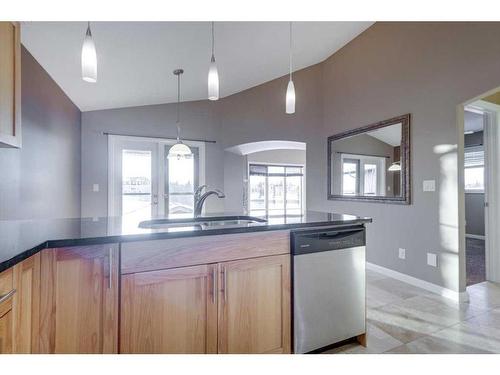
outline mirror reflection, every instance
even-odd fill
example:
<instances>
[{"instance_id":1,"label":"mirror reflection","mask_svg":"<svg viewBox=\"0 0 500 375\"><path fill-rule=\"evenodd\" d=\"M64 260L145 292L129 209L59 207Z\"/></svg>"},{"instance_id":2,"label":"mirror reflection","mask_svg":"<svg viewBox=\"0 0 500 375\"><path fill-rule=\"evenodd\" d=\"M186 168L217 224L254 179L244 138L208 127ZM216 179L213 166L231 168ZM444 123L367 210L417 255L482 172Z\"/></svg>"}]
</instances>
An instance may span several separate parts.
<instances>
[{"instance_id":1,"label":"mirror reflection","mask_svg":"<svg viewBox=\"0 0 500 375\"><path fill-rule=\"evenodd\" d=\"M379 200L406 200L405 193L405 163L407 132L408 124L404 117L380 123L348 133L329 137L329 178L330 199L342 198L349 199L357 198Z\"/></svg>"}]
</instances>

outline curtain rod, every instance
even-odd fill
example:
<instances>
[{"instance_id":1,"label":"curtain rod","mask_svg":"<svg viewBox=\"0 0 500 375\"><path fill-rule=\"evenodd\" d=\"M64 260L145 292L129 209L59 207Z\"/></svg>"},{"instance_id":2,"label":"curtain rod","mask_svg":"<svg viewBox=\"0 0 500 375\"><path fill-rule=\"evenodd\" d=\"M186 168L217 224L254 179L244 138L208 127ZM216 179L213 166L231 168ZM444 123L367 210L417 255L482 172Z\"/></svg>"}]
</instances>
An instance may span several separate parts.
<instances>
[{"instance_id":1,"label":"curtain rod","mask_svg":"<svg viewBox=\"0 0 500 375\"><path fill-rule=\"evenodd\" d=\"M338 152L336 151L337 154L341 154L357 156L363 156L374 157L387 158L391 158L390 156L378 155L365 154L357 153L342 152Z\"/></svg>"},{"instance_id":2,"label":"curtain rod","mask_svg":"<svg viewBox=\"0 0 500 375\"><path fill-rule=\"evenodd\" d=\"M175 141L178 137L172 137L152 136L141 135L129 134L122 134L106 132L101 132L102 135L123 136L133 137L144 138L153 138L171 140ZM215 143L217 142L213 140L199 139L182 138L182 140L187 141L199 142L210 143Z\"/></svg>"}]
</instances>

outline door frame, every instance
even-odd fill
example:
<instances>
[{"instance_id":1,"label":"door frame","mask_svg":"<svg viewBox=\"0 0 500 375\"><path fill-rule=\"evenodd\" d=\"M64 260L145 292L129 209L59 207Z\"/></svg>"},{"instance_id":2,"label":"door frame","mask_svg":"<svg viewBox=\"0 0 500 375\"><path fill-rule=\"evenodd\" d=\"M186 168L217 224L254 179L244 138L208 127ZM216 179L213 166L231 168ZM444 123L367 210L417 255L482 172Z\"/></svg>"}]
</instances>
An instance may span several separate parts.
<instances>
[{"instance_id":1,"label":"door frame","mask_svg":"<svg viewBox=\"0 0 500 375\"><path fill-rule=\"evenodd\" d=\"M500 217L500 174L498 170L500 167L500 105L481 100L477 100L466 108L478 109L483 112L484 117L483 138L483 144L485 159L485 187L484 191L485 211L485 259L486 281L500 282L500 250L498 246L500 243L500 235L497 229L497 224Z\"/></svg>"},{"instance_id":2,"label":"door frame","mask_svg":"<svg viewBox=\"0 0 500 375\"><path fill-rule=\"evenodd\" d=\"M157 148L156 154L157 158L153 162L155 168L158 176L155 189L157 190L158 202L156 214L160 216L165 216L165 201L164 197L166 177L165 176L166 170L164 149L168 146L174 145L177 141L176 139L147 137L137 136L114 135L108 134L108 144L107 195L107 212L108 216L117 216L115 213L117 208L114 201L114 193L116 188L115 183L116 168L118 163L115 159L115 148L120 142L127 141L142 143L155 143ZM200 185L205 184L205 142L195 141L182 141L187 145L191 147L196 147L199 151L198 158L198 180Z\"/></svg>"}]
</instances>

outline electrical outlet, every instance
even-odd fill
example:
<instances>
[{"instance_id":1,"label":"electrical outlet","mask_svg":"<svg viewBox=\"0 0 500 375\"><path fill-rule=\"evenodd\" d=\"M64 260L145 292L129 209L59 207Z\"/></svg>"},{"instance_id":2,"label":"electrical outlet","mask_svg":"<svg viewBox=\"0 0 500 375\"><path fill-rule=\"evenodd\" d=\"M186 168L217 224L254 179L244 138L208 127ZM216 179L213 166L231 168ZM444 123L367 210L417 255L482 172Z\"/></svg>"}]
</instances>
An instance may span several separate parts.
<instances>
[{"instance_id":1,"label":"electrical outlet","mask_svg":"<svg viewBox=\"0 0 500 375\"><path fill-rule=\"evenodd\" d=\"M423 183L423 191L426 192L434 192L435 190L435 180L424 180Z\"/></svg>"},{"instance_id":2,"label":"electrical outlet","mask_svg":"<svg viewBox=\"0 0 500 375\"><path fill-rule=\"evenodd\" d=\"M437 267L437 255L433 253L427 253L427 263L428 265L433 267Z\"/></svg>"},{"instance_id":3,"label":"electrical outlet","mask_svg":"<svg viewBox=\"0 0 500 375\"><path fill-rule=\"evenodd\" d=\"M406 250L403 248L399 248L399 259L405 259L406 257Z\"/></svg>"},{"instance_id":4,"label":"electrical outlet","mask_svg":"<svg viewBox=\"0 0 500 375\"><path fill-rule=\"evenodd\" d=\"M99 184L93 184L93 188L92 186L93 192L99 192Z\"/></svg>"}]
</instances>

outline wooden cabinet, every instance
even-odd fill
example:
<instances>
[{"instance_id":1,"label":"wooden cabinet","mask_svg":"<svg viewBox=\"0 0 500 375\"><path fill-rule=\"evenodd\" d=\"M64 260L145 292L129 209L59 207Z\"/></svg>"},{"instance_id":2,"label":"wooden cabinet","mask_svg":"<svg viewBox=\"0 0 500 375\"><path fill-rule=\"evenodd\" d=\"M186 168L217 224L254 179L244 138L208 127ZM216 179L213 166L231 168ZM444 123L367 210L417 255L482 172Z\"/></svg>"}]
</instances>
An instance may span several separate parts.
<instances>
[{"instance_id":1,"label":"wooden cabinet","mask_svg":"<svg viewBox=\"0 0 500 375\"><path fill-rule=\"evenodd\" d=\"M13 353L13 346L12 342L13 338L13 298L15 294L15 290L13 288L13 270L10 269L0 273L0 354Z\"/></svg>"},{"instance_id":2,"label":"wooden cabinet","mask_svg":"<svg viewBox=\"0 0 500 375\"><path fill-rule=\"evenodd\" d=\"M40 353L116 353L118 349L118 245L100 245L93 246L51 249L43 251L41 257L40 336Z\"/></svg>"},{"instance_id":3,"label":"wooden cabinet","mask_svg":"<svg viewBox=\"0 0 500 375\"><path fill-rule=\"evenodd\" d=\"M290 353L291 348L290 337L290 255L278 255L206 265L127 274L122 276L121 326L120 353Z\"/></svg>"},{"instance_id":4,"label":"wooden cabinet","mask_svg":"<svg viewBox=\"0 0 500 375\"><path fill-rule=\"evenodd\" d=\"M39 254L33 256L17 264L10 269L0 274L0 318L0 353L38 353L38 332L39 284L40 259Z\"/></svg>"},{"instance_id":5,"label":"wooden cabinet","mask_svg":"<svg viewBox=\"0 0 500 375\"><path fill-rule=\"evenodd\" d=\"M16 293L13 300L13 352L26 354L33 353L38 353L38 341L39 333L38 329L39 321L40 276L40 254L36 254L31 257L17 264L13 268L13 282Z\"/></svg>"},{"instance_id":6,"label":"wooden cabinet","mask_svg":"<svg viewBox=\"0 0 500 375\"><path fill-rule=\"evenodd\" d=\"M219 264L220 286L218 333L218 345L219 353L290 353L291 349L290 334L291 325L290 320L290 259L288 255L281 255L227 262Z\"/></svg>"},{"instance_id":7,"label":"wooden cabinet","mask_svg":"<svg viewBox=\"0 0 500 375\"><path fill-rule=\"evenodd\" d=\"M122 276L121 328L120 353L217 353L217 310L216 265L200 265L202 266L187 267L165 270L136 273Z\"/></svg>"},{"instance_id":8,"label":"wooden cabinet","mask_svg":"<svg viewBox=\"0 0 500 375\"><path fill-rule=\"evenodd\" d=\"M21 147L21 57L20 26L18 22L0 22L0 122L0 147Z\"/></svg>"}]
</instances>

